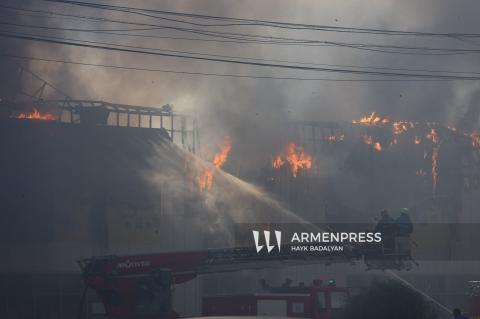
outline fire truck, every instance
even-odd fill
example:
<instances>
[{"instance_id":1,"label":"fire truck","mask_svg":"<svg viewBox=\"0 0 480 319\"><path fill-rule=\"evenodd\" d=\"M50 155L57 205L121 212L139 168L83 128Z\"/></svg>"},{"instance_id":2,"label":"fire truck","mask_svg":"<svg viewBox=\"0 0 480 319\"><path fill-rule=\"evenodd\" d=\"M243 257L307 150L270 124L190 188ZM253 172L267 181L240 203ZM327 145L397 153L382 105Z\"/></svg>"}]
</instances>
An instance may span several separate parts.
<instances>
[{"instance_id":1,"label":"fire truck","mask_svg":"<svg viewBox=\"0 0 480 319\"><path fill-rule=\"evenodd\" d=\"M352 263L370 260L369 267L373 266L383 269L404 267L410 257L410 251L387 252L382 249L357 246L345 246L343 250L326 254L311 252L297 253L286 244L281 250L257 251L255 247L244 247L201 251L115 256L92 257L79 261L85 285L81 305L83 305L88 288L95 290L103 304L108 319L139 318L175 318L179 316L172 308L172 286L194 279L197 275L237 271L249 269L277 268L298 265ZM293 300L304 300L304 317L319 318L334 311L337 304L337 297L342 289L317 285L307 288L295 288L302 293L281 306L290 314L300 310L299 302L294 304ZM272 308L276 301L280 306L279 299L267 299L256 295L249 303L245 302L244 306L258 313L264 313L263 309ZM78 318L82 317L82 307L80 305ZM205 309L206 314L218 310ZM204 301L212 305L214 299ZM372 263L372 257L376 257L376 262ZM319 297L323 293L325 298Z\"/></svg>"},{"instance_id":2,"label":"fire truck","mask_svg":"<svg viewBox=\"0 0 480 319\"><path fill-rule=\"evenodd\" d=\"M475 319L479 319L480 317L480 281L478 280L473 280L468 282L469 286L470 286L469 297L469 302L468 307L469 305L468 313L470 318Z\"/></svg>"},{"instance_id":3,"label":"fire truck","mask_svg":"<svg viewBox=\"0 0 480 319\"><path fill-rule=\"evenodd\" d=\"M273 287L263 284L263 292L254 294L219 296L207 296L203 298L202 309L202 315L207 316L266 316L289 317L320 319L329 319L333 318L347 302L349 298L349 289L338 287L332 282L324 286L321 280L314 280L310 286L301 283L296 286L291 286L291 281L287 281L279 287Z\"/></svg>"}]
</instances>

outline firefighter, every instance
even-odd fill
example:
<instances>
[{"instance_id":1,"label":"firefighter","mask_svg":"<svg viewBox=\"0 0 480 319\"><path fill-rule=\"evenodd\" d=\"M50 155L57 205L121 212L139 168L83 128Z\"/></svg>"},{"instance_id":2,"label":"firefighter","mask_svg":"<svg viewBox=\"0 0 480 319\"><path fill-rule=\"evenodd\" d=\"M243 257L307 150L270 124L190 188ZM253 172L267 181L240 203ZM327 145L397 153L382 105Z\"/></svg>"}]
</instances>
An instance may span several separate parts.
<instances>
[{"instance_id":1,"label":"firefighter","mask_svg":"<svg viewBox=\"0 0 480 319\"><path fill-rule=\"evenodd\" d=\"M380 219L379 219L375 228L375 232L380 232L383 236L384 232L387 235L392 235L387 233L392 232L392 228L394 220L389 216L388 210L384 209L383 209L380 214Z\"/></svg>"},{"instance_id":2,"label":"firefighter","mask_svg":"<svg viewBox=\"0 0 480 319\"><path fill-rule=\"evenodd\" d=\"M467 317L462 314L460 309L459 308L455 308L454 310L453 308L453 318L456 319L468 319L468 317Z\"/></svg>"},{"instance_id":3,"label":"firefighter","mask_svg":"<svg viewBox=\"0 0 480 319\"><path fill-rule=\"evenodd\" d=\"M399 217L396 218L395 223L395 234L398 236L408 236L412 234L413 230L413 224L410 217L408 213L408 208L403 208L399 216Z\"/></svg>"},{"instance_id":4,"label":"firefighter","mask_svg":"<svg viewBox=\"0 0 480 319\"><path fill-rule=\"evenodd\" d=\"M375 228L375 232L378 232L382 234L383 250L382 254L389 254L393 252L394 248L394 220L390 216L387 210L383 209L380 214L381 218L379 219Z\"/></svg>"}]
</instances>

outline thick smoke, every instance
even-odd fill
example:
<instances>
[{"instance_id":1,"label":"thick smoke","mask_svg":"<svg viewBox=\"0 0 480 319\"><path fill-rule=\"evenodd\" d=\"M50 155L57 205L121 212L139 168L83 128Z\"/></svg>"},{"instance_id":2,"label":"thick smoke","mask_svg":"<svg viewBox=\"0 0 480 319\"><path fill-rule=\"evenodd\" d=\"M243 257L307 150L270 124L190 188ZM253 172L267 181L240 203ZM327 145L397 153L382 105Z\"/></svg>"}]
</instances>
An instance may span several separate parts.
<instances>
[{"instance_id":1,"label":"thick smoke","mask_svg":"<svg viewBox=\"0 0 480 319\"><path fill-rule=\"evenodd\" d=\"M127 104L160 106L167 103L173 103L175 110L195 112L201 118L202 142L209 144L220 141L224 135L230 135L235 145L232 156L236 167L253 165L275 152L283 140L284 122L289 119L306 119L347 121L364 113L374 111L400 118L454 122L469 104L478 89L476 85L463 82L316 82L222 78L141 72L35 62L29 62L27 66L58 86L74 98L104 100ZM400 4L383 1L372 1L350 4L334 1L303 1L294 3L290 1L244 1L240 2L194 1L146 1L141 5L148 8L216 15L319 24L405 30L447 32L472 32L478 23L475 13L480 5L466 1L461 4L442 1L404 1ZM458 70L475 70L475 55L445 56L414 56L354 50L346 48L221 43L148 38L123 37L100 34L23 29L20 31L82 39L146 47L259 58L334 64ZM8 39L2 41L9 52L34 56L90 62L187 71L327 78L359 78L359 76L287 71L275 69L120 53L99 50L65 47ZM474 46L455 39L418 37L353 35L338 33L295 31L246 26L230 28L234 32L340 41L419 46L452 47ZM78 7L30 1L26 7L109 18L164 24L168 22L127 14L115 13L98 9L83 9ZM116 28L118 24L93 23L69 19L48 19L24 16L20 21L68 28ZM168 30L159 30L147 34L165 36L196 37L190 34ZM15 20L8 13L5 9L2 15L4 21ZM127 0L116 4L132 5ZM11 60L1 59L4 64Z\"/></svg>"}]
</instances>

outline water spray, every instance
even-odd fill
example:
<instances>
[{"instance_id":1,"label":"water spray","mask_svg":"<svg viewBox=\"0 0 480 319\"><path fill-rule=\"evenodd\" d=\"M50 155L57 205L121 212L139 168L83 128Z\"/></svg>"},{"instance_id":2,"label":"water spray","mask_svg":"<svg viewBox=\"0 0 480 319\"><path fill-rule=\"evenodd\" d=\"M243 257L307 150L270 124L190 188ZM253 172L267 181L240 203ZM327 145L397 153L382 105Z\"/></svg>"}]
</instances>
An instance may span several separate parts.
<instances>
[{"instance_id":1,"label":"water spray","mask_svg":"<svg viewBox=\"0 0 480 319\"><path fill-rule=\"evenodd\" d=\"M406 286L418 293L424 297L428 300L433 302L435 304L440 308L450 314L451 310L447 307L429 295L423 291L414 286L409 282L394 272L390 270L385 271L391 276L401 282Z\"/></svg>"}]
</instances>

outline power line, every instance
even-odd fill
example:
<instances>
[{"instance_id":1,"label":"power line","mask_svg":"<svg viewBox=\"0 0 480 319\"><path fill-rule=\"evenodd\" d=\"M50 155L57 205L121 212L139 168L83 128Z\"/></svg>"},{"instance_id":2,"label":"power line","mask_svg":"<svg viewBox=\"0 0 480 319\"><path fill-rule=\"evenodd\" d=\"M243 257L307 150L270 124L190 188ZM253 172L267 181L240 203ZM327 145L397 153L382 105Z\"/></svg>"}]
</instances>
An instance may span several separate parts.
<instances>
[{"instance_id":1,"label":"power line","mask_svg":"<svg viewBox=\"0 0 480 319\"><path fill-rule=\"evenodd\" d=\"M224 39L230 39L221 41L209 39L177 38L185 40L208 41L267 44L286 45L317 46L334 46L376 52L395 54L420 55L451 55L480 53L480 50L476 49L436 48L375 44L355 43L351 43L294 38L266 36L250 34L201 30L146 23L141 23L101 18L61 14L49 11L39 10L31 10L0 5L0 7L4 7L11 10L18 10L51 14L58 15L64 17L72 17L91 20L99 22L107 22L127 24L139 26L143 26L146 28L118 29L94 29L64 28L1 22L6 25L17 26L21 27L68 31L89 32L118 35L159 38L176 38L174 37L162 37L134 34L127 34L109 33L116 31L146 31L167 29L197 34L212 37L218 37Z\"/></svg>"},{"instance_id":2,"label":"power line","mask_svg":"<svg viewBox=\"0 0 480 319\"><path fill-rule=\"evenodd\" d=\"M165 27L157 27L141 28L119 29L92 29L72 28L58 27L54 27L39 25L31 25L25 24L0 21L0 25L12 26L30 28L40 29L53 30L70 31L89 32L112 32L112 31L116 32L137 31L145 31L156 30L164 28Z\"/></svg>"},{"instance_id":3,"label":"power line","mask_svg":"<svg viewBox=\"0 0 480 319\"><path fill-rule=\"evenodd\" d=\"M234 43L249 44L253 43L258 44L269 44L292 45L315 46L320 46L313 43L317 40L314 40L284 38L285 39L295 40L295 42L277 41L270 41L264 40L262 41L249 39L237 40L223 40L215 39L193 38L166 36L160 36L140 34L117 33L109 31L110 32L96 31L96 33L112 35L116 35L134 37L141 37L163 39L185 40L194 41L217 42L222 43ZM40 13L53 16L54 17L44 16L37 16L35 17L50 18L56 18L60 17L64 19L75 19L98 22L124 24L146 26L152 26L152 29L161 28L163 26L152 24L142 23L109 19L105 18L93 17L61 13L43 10L36 10L0 5L0 8L4 8L10 10L27 12ZM26 14L15 13L21 16ZM34 28L38 26L30 26ZM233 33L225 33L229 35ZM80 30L83 31L90 31L88 30ZM76 31L80 31L77 28ZM208 35L212 37L212 34ZM298 42L302 40L304 42Z\"/></svg>"},{"instance_id":4,"label":"power line","mask_svg":"<svg viewBox=\"0 0 480 319\"><path fill-rule=\"evenodd\" d=\"M307 39L283 38L281 37L265 36L250 34L226 32L202 30L178 27L147 23L132 22L119 20L115 20L103 18L95 18L82 16L57 14L59 15L80 18L81 18L103 22L107 22L118 23L141 26L147 26L150 28L134 29L112 29L108 30L102 29L89 29L67 28L61 28L32 25L18 25L21 26L34 28L55 29L63 29L63 31L101 32L120 31L142 31L166 29L199 34L214 37L218 37L228 39L240 40L252 42L271 42L275 41L279 43L291 44L312 43L322 42L317 40ZM0 5L0 7L5 7L10 9L27 11L42 12L48 12L41 10L29 10Z\"/></svg>"},{"instance_id":5,"label":"power line","mask_svg":"<svg viewBox=\"0 0 480 319\"><path fill-rule=\"evenodd\" d=\"M414 81L429 82L433 81L438 82L444 82L448 80L412 79L407 80L405 79L345 79L323 78L311 78L289 77L263 76L254 75L236 74L207 73L203 72L196 72L162 69L158 69L134 67L104 64L88 63L68 60L52 59L42 58L27 56L23 56L8 54L0 54L0 56L17 59L39 61L86 66L110 68L126 70L167 73L193 75L240 78L259 79L284 80L307 81L317 81L340 82L407 82Z\"/></svg>"},{"instance_id":6,"label":"power line","mask_svg":"<svg viewBox=\"0 0 480 319\"><path fill-rule=\"evenodd\" d=\"M229 58L234 59L243 60L264 61L296 64L313 65L323 65L321 64L312 63L297 61L277 60L258 58L245 57L233 56L214 54L210 54L198 52L194 52L174 50L156 48L139 46L133 46L129 45L106 42L86 40L75 39L64 37L47 36L36 34L16 32L5 31L9 34L15 35L30 36L38 36L47 39L61 40L74 41L78 43L98 44L124 48L129 48L146 50L150 50L162 52L178 53L183 54L204 56L213 57Z\"/></svg>"},{"instance_id":7,"label":"power line","mask_svg":"<svg viewBox=\"0 0 480 319\"><path fill-rule=\"evenodd\" d=\"M67 4L87 7L108 10L113 10L132 13L147 12L165 15L184 16L202 19L212 20L232 21L248 23L250 25L276 27L299 28L303 29L336 32L361 33L376 34L397 35L449 37L451 38L458 37L480 37L480 34L476 33L448 33L428 32L412 31L396 30L367 28L345 27L326 25L303 24L287 22L252 19L235 18L220 16L205 15L179 12L132 7L102 4L87 2L63 0L44 0L44 1Z\"/></svg>"},{"instance_id":8,"label":"power line","mask_svg":"<svg viewBox=\"0 0 480 319\"><path fill-rule=\"evenodd\" d=\"M140 23L102 18L84 16L68 14L64 14L50 11L40 10L34 10L21 8L2 5L0 3L0 8L4 8L9 10L29 12L40 13L53 16L54 17L46 16L38 16L36 17L49 18L60 18L68 20L70 19L75 20L82 20L98 22L109 23L127 24L134 25L150 25L148 24ZM161 36L138 34L119 33L111 32L105 32L99 31L95 33L111 35L128 36L162 39L171 39L178 40L199 41L209 42L228 43L240 43L245 44L256 43L258 42L252 42L245 40L244 41L232 40L207 39L201 38L189 38L181 37L165 36ZM30 16L25 14L20 13L16 13L16 15L23 16Z\"/></svg>"},{"instance_id":9,"label":"power line","mask_svg":"<svg viewBox=\"0 0 480 319\"><path fill-rule=\"evenodd\" d=\"M143 31L160 30L165 29L197 34L214 37L252 42L257 43L268 43L291 44L303 44L308 43L312 44L317 43L322 43L325 41L321 41L309 39L300 39L280 37L266 36L238 33L213 31L184 28L165 25L138 23L115 20L102 19L101 21L137 25L148 26L148 28L124 29L87 29L43 26L4 22L2 24L7 25L31 28L35 28L66 31L91 32L104 32L133 31Z\"/></svg>"},{"instance_id":10,"label":"power line","mask_svg":"<svg viewBox=\"0 0 480 319\"><path fill-rule=\"evenodd\" d=\"M107 23L112 23L147 26L152 26L152 28L136 29L128 29L125 31L150 30L157 30L164 29L169 26L163 26L154 24L140 23L102 18L83 16L69 14L65 14L42 10L32 10L1 5L0 8L5 8L10 10L40 13L47 14L45 15L30 15L22 13L15 13L16 15L21 16L44 18L59 18L67 20L82 20ZM299 41L291 42L281 41L254 40L250 39L238 40L221 40L215 39L193 38L166 36L160 36L140 34L117 33L113 32L119 29L111 30L91 29L71 29L48 27L50 29L56 29L64 31L70 31L93 32L102 34L128 36L153 38L164 39L173 39L197 41L201 41L225 43L237 43L248 44L252 43L267 44L280 44L287 45L300 43ZM27 25L21 25L21 27L41 28L41 26ZM181 31L188 31L192 29L182 29ZM209 33L208 36L212 36L214 35ZM226 34L233 34L231 33L223 33Z\"/></svg>"},{"instance_id":11,"label":"power line","mask_svg":"<svg viewBox=\"0 0 480 319\"><path fill-rule=\"evenodd\" d=\"M306 42L301 42L302 40L289 38L275 37L265 37L270 39L291 40L294 42L285 42L291 44L300 45L304 43L316 44L324 46L334 46L385 53L403 54L414 55L447 55L470 54L476 54L480 53L480 49L463 49L441 48L414 47L372 44L352 43L312 40L304 40ZM98 32L121 31L141 31L163 29L171 29L202 34L205 35L212 35L202 32L193 31L190 29L180 29L175 27L165 26L158 26L150 28L124 29L86 29L76 28L54 27L37 25L33 25L0 21L0 25L4 25L18 27L52 30L87 32ZM408 50L414 51L409 53ZM229 39L233 37L225 37ZM285 43L281 41L277 43Z\"/></svg>"},{"instance_id":12,"label":"power line","mask_svg":"<svg viewBox=\"0 0 480 319\"><path fill-rule=\"evenodd\" d=\"M142 23L108 19L73 15L69 14L68 15L50 12L42 10L30 10L0 5L2 7L14 10L18 10L36 12L42 12L62 16L92 20L100 22L106 22L117 23L141 26L147 26L150 28L136 29L113 29L108 30L102 29L95 29L61 28L44 26L30 25L18 25L25 27L49 29L57 29L65 31L97 32L99 33L103 32L118 31L142 31L166 29L198 34L213 37L218 37L228 39L243 39L238 37L261 38L267 38L259 35L239 34L240 33L204 31L164 25ZM261 42L261 40L254 40L245 38L243 41L255 42ZM291 39L296 43L301 41ZM266 42L272 40L262 40Z\"/></svg>"},{"instance_id":13,"label":"power line","mask_svg":"<svg viewBox=\"0 0 480 319\"><path fill-rule=\"evenodd\" d=\"M146 51L133 49L95 45L91 45L82 43L56 40L43 38L32 36L28 36L14 35L0 32L0 36L10 38L42 42L88 48L139 54L142 54L177 58L215 62L248 65L260 67L279 68L308 71L326 72L346 74L376 75L383 76L392 76L414 78L446 79L453 80L480 80L480 77L474 76L437 75L428 74L410 73L383 72L362 70L340 69L301 66L297 65L291 65L268 63L245 61L226 59L214 58L199 56L193 56L178 54L159 52Z\"/></svg>"},{"instance_id":14,"label":"power line","mask_svg":"<svg viewBox=\"0 0 480 319\"><path fill-rule=\"evenodd\" d=\"M164 52L175 53L213 57L227 58L232 59L257 61L296 64L301 65L320 66L361 69L384 70L397 71L418 72L456 74L473 74L480 75L480 72L476 72L441 70L422 69L400 68L383 67L361 66L337 64L331 64L308 62L289 60L271 59L235 56L215 54L210 54L206 53L164 49L138 46L132 46L120 44L96 41L82 40L63 37L46 36L34 34L15 32L7 32L10 34L32 36L40 36L47 39L64 40L74 41L82 43L109 45L117 47L121 47Z\"/></svg>"}]
</instances>

